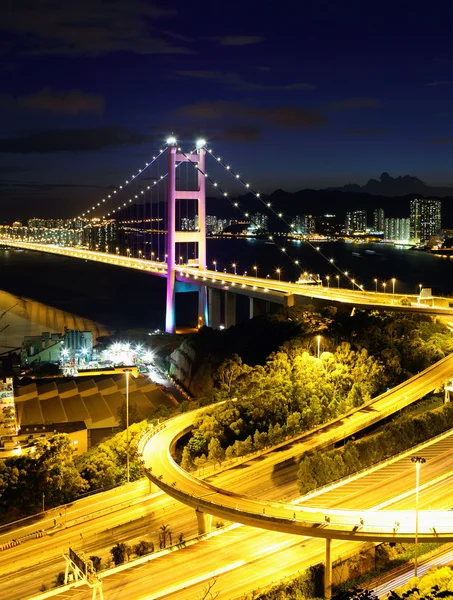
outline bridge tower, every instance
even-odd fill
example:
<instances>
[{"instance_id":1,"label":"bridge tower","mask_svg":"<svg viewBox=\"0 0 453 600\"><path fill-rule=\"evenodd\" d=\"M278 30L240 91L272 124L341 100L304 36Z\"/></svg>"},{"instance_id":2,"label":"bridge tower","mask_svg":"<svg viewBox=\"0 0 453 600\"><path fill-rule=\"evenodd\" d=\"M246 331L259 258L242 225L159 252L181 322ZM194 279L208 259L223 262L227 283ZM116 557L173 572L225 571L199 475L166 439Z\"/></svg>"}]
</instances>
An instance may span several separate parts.
<instances>
[{"instance_id":1,"label":"bridge tower","mask_svg":"<svg viewBox=\"0 0 453 600\"><path fill-rule=\"evenodd\" d=\"M168 146L167 213L167 285L166 308L166 333L175 333L175 283L177 267L176 262L176 243L187 242L194 242L198 244L198 264L200 271L207 267L206 250L206 185L204 173L206 156L205 141L200 139L197 143L196 152L191 154L184 154L178 151L176 138L171 138L167 140ZM182 231L176 230L176 200L198 200L198 229L194 231ZM189 162L198 164L198 191L176 190L176 163ZM198 327L208 324L207 295L207 286L200 286L198 292Z\"/></svg>"}]
</instances>

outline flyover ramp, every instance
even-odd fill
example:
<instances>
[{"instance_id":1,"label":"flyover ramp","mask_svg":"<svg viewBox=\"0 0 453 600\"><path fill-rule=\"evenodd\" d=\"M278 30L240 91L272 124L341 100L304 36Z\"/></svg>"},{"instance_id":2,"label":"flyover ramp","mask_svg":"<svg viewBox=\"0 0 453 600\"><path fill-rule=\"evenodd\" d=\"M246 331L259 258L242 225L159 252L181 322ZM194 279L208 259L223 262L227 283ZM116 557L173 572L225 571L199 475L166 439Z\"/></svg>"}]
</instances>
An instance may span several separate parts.
<instances>
[{"instance_id":1,"label":"flyover ramp","mask_svg":"<svg viewBox=\"0 0 453 600\"><path fill-rule=\"evenodd\" d=\"M189 430L198 416L213 407L206 407L177 417L147 433L140 444L144 470L149 479L168 494L199 512L251 526L275 531L321 538L357 541L368 541L413 542L415 537L415 513L411 510L338 510L320 507L301 507L294 504L274 502L248 497L229 490L219 488L197 478L183 470L172 458L170 449ZM399 410L442 384L453 372L453 355L450 355L392 390L350 413L345 425L344 417L319 428L314 436L307 435L312 441L311 450L320 443L325 446L357 431ZM442 510L430 511L419 511L418 535L420 540L434 542L453 541L453 512Z\"/></svg>"}]
</instances>

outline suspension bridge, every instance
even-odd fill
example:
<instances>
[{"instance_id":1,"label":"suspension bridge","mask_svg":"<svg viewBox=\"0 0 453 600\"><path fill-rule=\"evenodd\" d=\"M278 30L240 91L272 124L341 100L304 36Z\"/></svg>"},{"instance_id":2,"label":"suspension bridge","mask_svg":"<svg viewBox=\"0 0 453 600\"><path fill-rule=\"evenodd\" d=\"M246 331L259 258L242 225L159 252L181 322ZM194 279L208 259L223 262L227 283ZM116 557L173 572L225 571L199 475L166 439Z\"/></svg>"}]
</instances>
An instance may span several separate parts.
<instances>
[{"instance_id":1,"label":"suspension bridge","mask_svg":"<svg viewBox=\"0 0 453 600\"><path fill-rule=\"evenodd\" d=\"M41 239L39 230L27 238L5 235L0 236L0 244L144 271L167 279L165 328L168 333L175 333L175 293L193 291L198 292L198 326L228 327L236 323L236 295L249 296L251 317L270 311L273 304L291 306L308 301L343 304L365 308L418 312L453 316L453 311L447 298L432 299L427 303L417 295L388 294L363 290L363 286L309 240L303 240L337 272L338 287L309 284L304 272L309 270L293 257L285 242L279 241L287 237L267 234L267 241L300 271L299 279L307 283L294 283L282 280L281 270L277 269L278 278L258 277L258 271L253 275L219 272L214 261L210 261L207 256L206 189L208 183L219 198L230 203L242 218L254 223L254 217L243 205L208 173L208 159L238 186L247 192L247 196L278 220L290 234L295 226L275 207L209 148L204 140L198 140L193 150L185 151L179 146L176 138L170 137L163 148L143 167L76 218L74 222L100 224L122 219L121 251L113 240L105 240L104 244L96 244L96 249L51 243ZM339 287L340 276L348 285L348 289ZM161 169L166 156L166 169ZM211 263L215 269L207 268Z\"/></svg>"}]
</instances>

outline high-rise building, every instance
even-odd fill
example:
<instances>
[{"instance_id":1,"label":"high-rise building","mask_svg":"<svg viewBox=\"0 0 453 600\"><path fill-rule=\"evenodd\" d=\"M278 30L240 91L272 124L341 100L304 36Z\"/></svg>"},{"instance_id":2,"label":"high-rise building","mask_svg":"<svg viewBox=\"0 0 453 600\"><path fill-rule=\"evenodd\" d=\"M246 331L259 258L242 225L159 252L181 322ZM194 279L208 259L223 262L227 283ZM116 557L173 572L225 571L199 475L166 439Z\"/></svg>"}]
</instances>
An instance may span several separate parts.
<instances>
[{"instance_id":1,"label":"high-rise building","mask_svg":"<svg viewBox=\"0 0 453 600\"><path fill-rule=\"evenodd\" d=\"M357 210L346 213L345 228L347 233L360 232L365 232L367 225L367 215L366 210Z\"/></svg>"},{"instance_id":2,"label":"high-rise building","mask_svg":"<svg viewBox=\"0 0 453 600\"><path fill-rule=\"evenodd\" d=\"M410 201L410 238L413 242L418 243L426 244L429 240L431 236L439 235L441 231L441 200L417 198Z\"/></svg>"},{"instance_id":3,"label":"high-rise building","mask_svg":"<svg viewBox=\"0 0 453 600\"><path fill-rule=\"evenodd\" d=\"M380 208L378 208L373 211L373 219L374 231L377 232L383 232L384 230L384 209Z\"/></svg>"},{"instance_id":4,"label":"high-rise building","mask_svg":"<svg viewBox=\"0 0 453 600\"><path fill-rule=\"evenodd\" d=\"M260 213L255 213L251 218L251 223L254 228L258 230L267 231L268 229L268 215Z\"/></svg>"},{"instance_id":5,"label":"high-rise building","mask_svg":"<svg viewBox=\"0 0 453 600\"><path fill-rule=\"evenodd\" d=\"M299 215L294 218L293 225L294 225L293 232L302 235L309 235L314 234L316 229L316 225L315 218L311 215Z\"/></svg>"},{"instance_id":6,"label":"high-rise building","mask_svg":"<svg viewBox=\"0 0 453 600\"><path fill-rule=\"evenodd\" d=\"M410 236L410 218L386 218L384 222L384 238L385 240L397 242L408 241Z\"/></svg>"}]
</instances>

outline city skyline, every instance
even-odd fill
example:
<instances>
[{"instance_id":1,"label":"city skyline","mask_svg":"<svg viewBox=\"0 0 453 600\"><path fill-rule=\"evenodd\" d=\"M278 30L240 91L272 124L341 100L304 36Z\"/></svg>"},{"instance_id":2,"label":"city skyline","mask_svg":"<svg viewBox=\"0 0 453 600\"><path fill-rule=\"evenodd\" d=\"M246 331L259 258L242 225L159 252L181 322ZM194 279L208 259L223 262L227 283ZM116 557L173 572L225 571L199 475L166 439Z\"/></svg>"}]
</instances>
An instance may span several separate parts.
<instances>
[{"instance_id":1,"label":"city skyline","mask_svg":"<svg viewBox=\"0 0 453 600\"><path fill-rule=\"evenodd\" d=\"M444 0L427 12L420 2L407 8L384 2L365 11L355 0L342 7L311 2L303 8L288 1L272 12L255 0L248 4L248 13L237 2L196 11L179 1L170 8L137 0L130 5L82 2L72 9L48 0L43 9L33 8L24 0L8 8L1 22L4 90L1 95L2 211L28 213L38 206L59 210L63 217L83 208L151 156L172 132L189 146L200 134L263 192L339 186L351 183L363 184L385 170L394 176L414 174L430 185L451 186L452 145L451 6Z\"/></svg>"}]
</instances>

